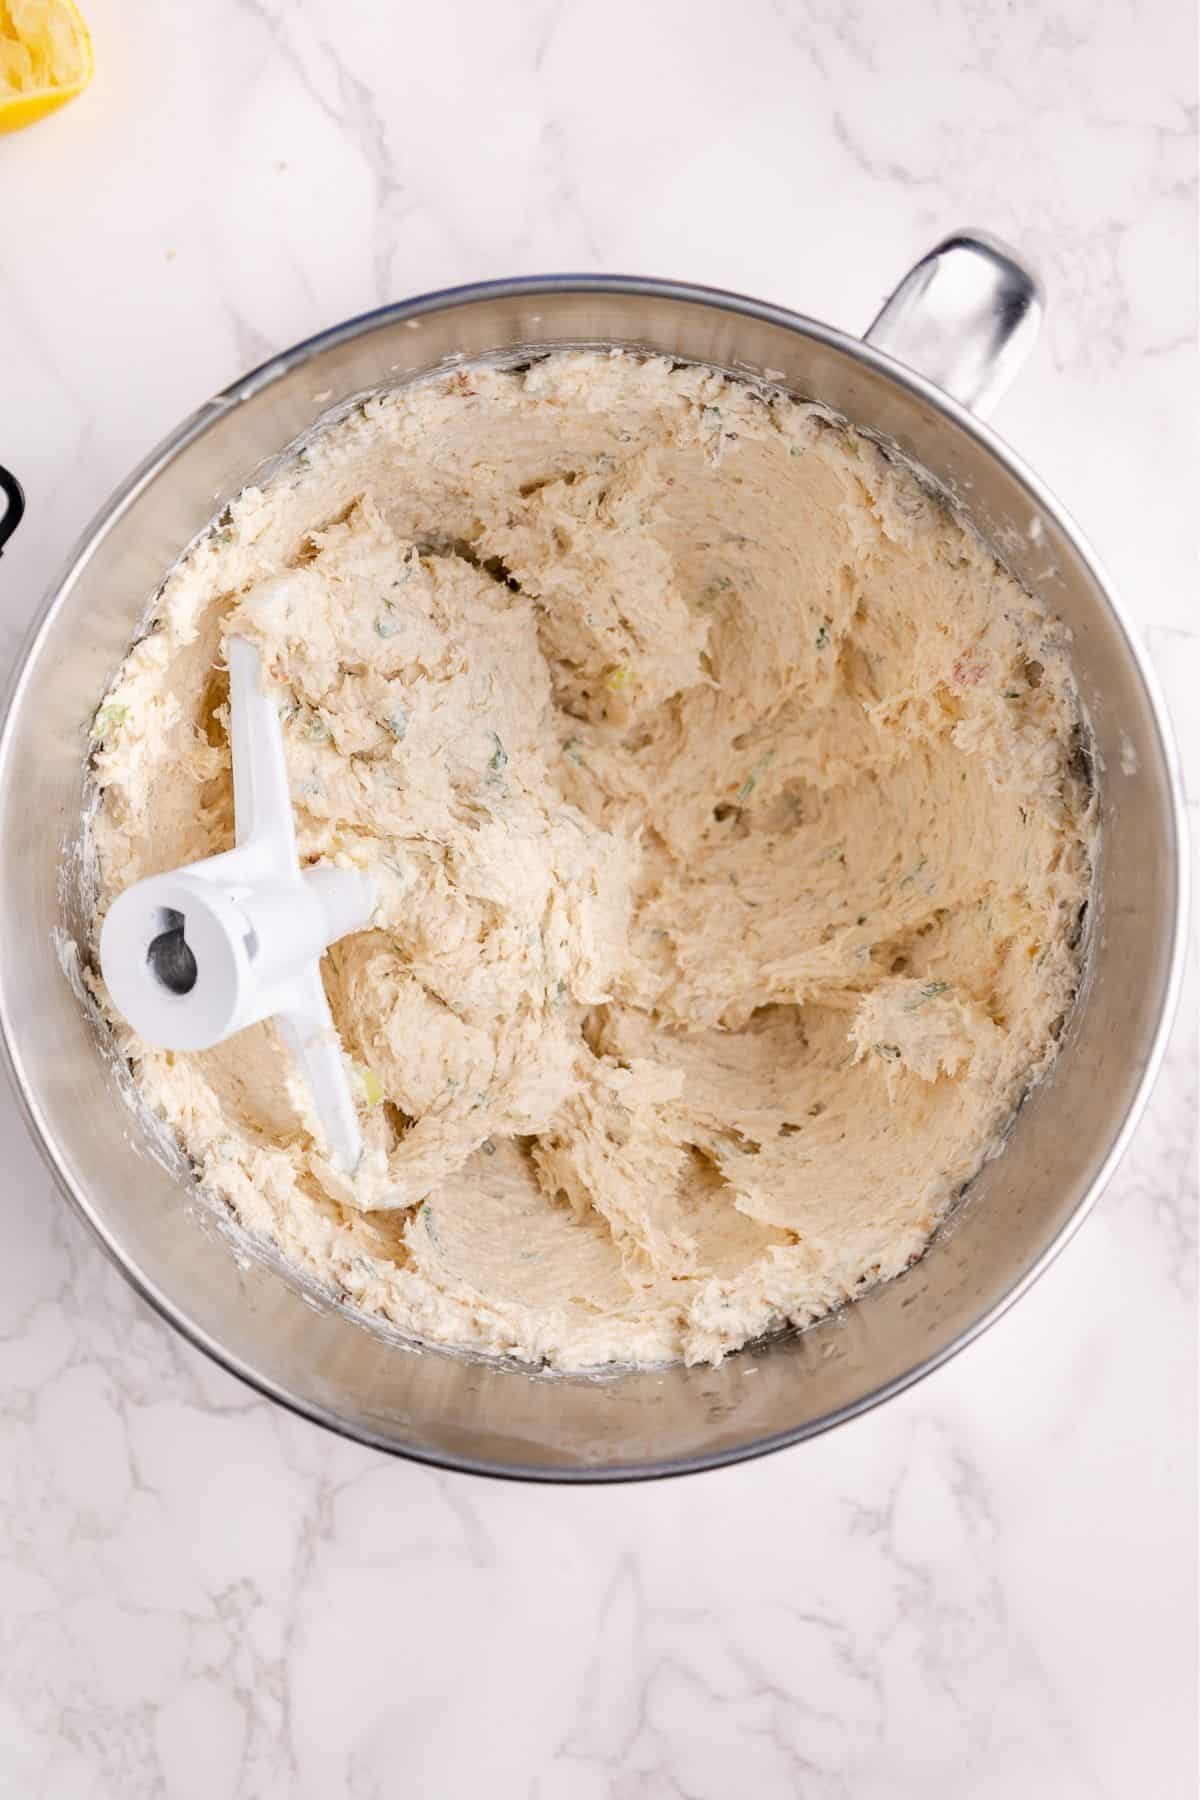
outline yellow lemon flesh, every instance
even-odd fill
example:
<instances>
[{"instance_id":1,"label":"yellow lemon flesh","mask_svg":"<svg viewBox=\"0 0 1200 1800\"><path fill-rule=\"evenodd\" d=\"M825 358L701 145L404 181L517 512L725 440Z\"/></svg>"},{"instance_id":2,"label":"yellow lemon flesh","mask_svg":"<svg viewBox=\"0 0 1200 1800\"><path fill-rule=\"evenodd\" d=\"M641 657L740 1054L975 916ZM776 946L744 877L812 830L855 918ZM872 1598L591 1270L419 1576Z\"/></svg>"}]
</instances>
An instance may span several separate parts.
<instances>
[{"instance_id":1,"label":"yellow lemon flesh","mask_svg":"<svg viewBox=\"0 0 1200 1800\"><path fill-rule=\"evenodd\" d=\"M46 115L79 93L87 84L93 72L93 56L90 36L73 0L0 0L0 132L19 129Z\"/></svg>"}]
</instances>

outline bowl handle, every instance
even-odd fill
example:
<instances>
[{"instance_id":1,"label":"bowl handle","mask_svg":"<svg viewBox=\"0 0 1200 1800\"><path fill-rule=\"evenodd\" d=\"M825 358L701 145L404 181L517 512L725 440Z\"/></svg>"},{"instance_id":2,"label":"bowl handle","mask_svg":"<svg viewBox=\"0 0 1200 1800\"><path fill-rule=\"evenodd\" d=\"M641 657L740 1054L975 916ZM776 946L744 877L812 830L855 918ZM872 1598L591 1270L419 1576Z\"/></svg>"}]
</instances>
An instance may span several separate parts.
<instances>
[{"instance_id":1,"label":"bowl handle","mask_svg":"<svg viewBox=\"0 0 1200 1800\"><path fill-rule=\"evenodd\" d=\"M25 507L24 493L18 481L8 470L0 466L0 498L5 504L0 516L0 553L20 523Z\"/></svg>"},{"instance_id":2,"label":"bowl handle","mask_svg":"<svg viewBox=\"0 0 1200 1800\"><path fill-rule=\"evenodd\" d=\"M1036 337L1043 308L1043 290L1038 278L1013 251L989 235L966 230L952 234L923 257L897 286L866 333L864 341L927 378L973 412L986 416L999 400L1026 359Z\"/></svg>"}]
</instances>

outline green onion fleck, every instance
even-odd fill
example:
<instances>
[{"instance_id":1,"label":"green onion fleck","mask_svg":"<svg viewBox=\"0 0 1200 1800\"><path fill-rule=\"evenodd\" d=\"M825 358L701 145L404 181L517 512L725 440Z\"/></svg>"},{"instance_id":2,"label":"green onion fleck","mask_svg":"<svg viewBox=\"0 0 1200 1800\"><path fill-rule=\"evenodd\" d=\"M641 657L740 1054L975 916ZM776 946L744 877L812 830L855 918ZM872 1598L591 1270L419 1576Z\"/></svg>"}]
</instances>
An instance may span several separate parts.
<instances>
[{"instance_id":1,"label":"green onion fleck","mask_svg":"<svg viewBox=\"0 0 1200 1800\"><path fill-rule=\"evenodd\" d=\"M127 718L128 710L126 705L118 703L108 703L99 710L92 728L92 735L97 738L103 738L109 731L118 729Z\"/></svg>"},{"instance_id":2,"label":"green onion fleck","mask_svg":"<svg viewBox=\"0 0 1200 1800\"><path fill-rule=\"evenodd\" d=\"M381 1080L375 1071L368 1066L355 1062L353 1068L360 1081L364 1102L369 1109L380 1104L384 1097L384 1090Z\"/></svg>"},{"instance_id":3,"label":"green onion fleck","mask_svg":"<svg viewBox=\"0 0 1200 1800\"><path fill-rule=\"evenodd\" d=\"M905 1005L903 1011L908 1012L914 1012L929 1001L947 991L948 984L942 980L934 980L922 987L917 995Z\"/></svg>"},{"instance_id":4,"label":"green onion fleck","mask_svg":"<svg viewBox=\"0 0 1200 1800\"><path fill-rule=\"evenodd\" d=\"M760 777L770 765L774 755L774 751L768 751L753 767L737 791L736 799L740 802L745 801L752 793Z\"/></svg>"}]
</instances>

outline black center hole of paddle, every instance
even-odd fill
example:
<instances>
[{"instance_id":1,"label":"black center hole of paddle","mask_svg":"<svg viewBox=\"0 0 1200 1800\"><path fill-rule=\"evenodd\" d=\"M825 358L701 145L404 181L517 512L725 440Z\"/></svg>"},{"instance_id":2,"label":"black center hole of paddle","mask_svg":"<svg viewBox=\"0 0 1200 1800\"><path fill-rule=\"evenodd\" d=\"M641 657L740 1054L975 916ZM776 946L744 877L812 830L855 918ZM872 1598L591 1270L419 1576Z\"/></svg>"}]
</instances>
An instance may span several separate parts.
<instances>
[{"instance_id":1,"label":"black center hole of paddle","mask_svg":"<svg viewBox=\"0 0 1200 1800\"><path fill-rule=\"evenodd\" d=\"M176 996L183 996L191 992L197 979L197 964L193 953L185 938L185 916L177 910L163 908L159 916L162 928L152 941L147 952L147 962L160 985Z\"/></svg>"}]
</instances>

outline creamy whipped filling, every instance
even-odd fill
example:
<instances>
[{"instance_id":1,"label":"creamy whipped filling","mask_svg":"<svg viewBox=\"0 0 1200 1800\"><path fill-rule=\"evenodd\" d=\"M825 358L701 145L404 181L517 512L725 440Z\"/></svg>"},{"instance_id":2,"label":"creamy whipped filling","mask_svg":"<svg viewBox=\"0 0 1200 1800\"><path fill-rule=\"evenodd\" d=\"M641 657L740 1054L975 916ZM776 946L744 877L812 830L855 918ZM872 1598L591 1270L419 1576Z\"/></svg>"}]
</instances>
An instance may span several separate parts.
<instances>
[{"instance_id":1,"label":"creamy whipped filling","mask_svg":"<svg viewBox=\"0 0 1200 1800\"><path fill-rule=\"evenodd\" d=\"M370 401L319 439L263 490L249 489L165 582L148 632L130 652L95 720L97 909L135 879L216 853L234 838L224 640L235 632L255 641L282 720L301 857L371 870L380 899L371 928L336 944L323 963L326 986L353 1076L367 1149L356 1176L340 1177L324 1155L303 1087L272 1027L256 1027L201 1055L160 1051L112 1020L142 1099L177 1133L203 1184L310 1275L414 1337L572 1368L718 1358L768 1329L812 1320L907 1266L999 1139L1026 1087L1046 1070L1077 985L1094 818L1063 634L982 545L899 464L818 407L762 393L710 370L618 353L556 353L517 373L473 366Z\"/></svg>"}]
</instances>

